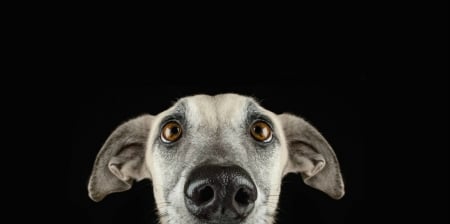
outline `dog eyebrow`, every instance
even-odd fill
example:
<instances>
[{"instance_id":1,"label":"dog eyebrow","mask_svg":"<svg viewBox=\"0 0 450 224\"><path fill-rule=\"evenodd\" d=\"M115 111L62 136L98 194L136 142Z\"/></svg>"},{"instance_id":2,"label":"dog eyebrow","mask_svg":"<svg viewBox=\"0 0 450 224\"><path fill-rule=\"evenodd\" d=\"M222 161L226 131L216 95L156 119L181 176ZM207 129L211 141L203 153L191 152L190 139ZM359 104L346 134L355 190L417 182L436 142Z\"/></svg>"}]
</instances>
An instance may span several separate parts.
<instances>
[{"instance_id":1,"label":"dog eyebrow","mask_svg":"<svg viewBox=\"0 0 450 224\"><path fill-rule=\"evenodd\" d=\"M175 110L175 113L180 113L184 114L186 110L186 102L184 101L180 101L182 102L179 102L176 106L174 110Z\"/></svg>"},{"instance_id":2,"label":"dog eyebrow","mask_svg":"<svg viewBox=\"0 0 450 224\"><path fill-rule=\"evenodd\" d=\"M180 103L176 105L172 113L166 116L161 119L161 125L162 125L171 120L175 120L179 121L184 124L185 122L185 117L186 107L184 102L180 102Z\"/></svg>"},{"instance_id":3,"label":"dog eyebrow","mask_svg":"<svg viewBox=\"0 0 450 224\"><path fill-rule=\"evenodd\" d=\"M253 121L258 120L263 120L267 122L271 125L273 125L271 119L267 116L262 113L257 106L257 104L256 103L252 101L248 101L246 111L246 122L244 122L248 125L252 123Z\"/></svg>"}]
</instances>

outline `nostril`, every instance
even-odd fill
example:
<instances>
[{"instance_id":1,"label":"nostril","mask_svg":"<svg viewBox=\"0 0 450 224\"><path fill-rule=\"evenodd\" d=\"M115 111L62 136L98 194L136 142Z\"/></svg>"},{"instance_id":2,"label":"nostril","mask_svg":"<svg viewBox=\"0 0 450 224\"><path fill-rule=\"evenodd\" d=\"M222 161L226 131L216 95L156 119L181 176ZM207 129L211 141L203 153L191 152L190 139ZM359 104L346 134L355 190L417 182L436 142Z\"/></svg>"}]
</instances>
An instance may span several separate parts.
<instances>
[{"instance_id":1,"label":"nostril","mask_svg":"<svg viewBox=\"0 0 450 224\"><path fill-rule=\"evenodd\" d=\"M248 189L244 188L240 188L237 192L234 199L235 199L236 202L242 206L246 206L252 203L251 194Z\"/></svg>"},{"instance_id":2,"label":"nostril","mask_svg":"<svg viewBox=\"0 0 450 224\"><path fill-rule=\"evenodd\" d=\"M240 223L253 211L258 194L257 189L249 174L242 168L238 166L227 166L205 165L198 167L191 171L184 186L184 197L185 205L190 214L194 216L204 223L231 223Z\"/></svg>"},{"instance_id":3,"label":"nostril","mask_svg":"<svg viewBox=\"0 0 450 224\"><path fill-rule=\"evenodd\" d=\"M203 204L208 202L214 198L214 191L212 187L210 186L205 186L199 190L197 196L194 200L198 205Z\"/></svg>"}]
</instances>

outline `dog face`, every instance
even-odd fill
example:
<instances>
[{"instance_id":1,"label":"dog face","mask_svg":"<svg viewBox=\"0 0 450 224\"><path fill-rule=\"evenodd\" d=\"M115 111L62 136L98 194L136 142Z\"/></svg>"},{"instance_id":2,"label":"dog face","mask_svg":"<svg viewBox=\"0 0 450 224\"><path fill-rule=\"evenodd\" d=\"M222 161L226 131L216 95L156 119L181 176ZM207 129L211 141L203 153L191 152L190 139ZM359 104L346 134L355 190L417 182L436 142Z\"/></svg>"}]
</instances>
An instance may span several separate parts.
<instances>
[{"instance_id":1,"label":"dog face","mask_svg":"<svg viewBox=\"0 0 450 224\"><path fill-rule=\"evenodd\" d=\"M174 106L156 116L146 115L131 120L118 127L107 140L97 156L89 183L89 196L95 201L99 201L109 194L129 189L134 181L148 178L152 180L154 193L161 223L185 223L189 224L206 223L235 223L254 224L273 223L282 177L289 172L300 173L305 183L326 193L337 200L344 195L344 189L337 159L332 149L318 131L301 118L287 114L277 115L265 109L251 98L234 94L223 94L214 96L198 95L180 99Z\"/></svg>"}]
</instances>

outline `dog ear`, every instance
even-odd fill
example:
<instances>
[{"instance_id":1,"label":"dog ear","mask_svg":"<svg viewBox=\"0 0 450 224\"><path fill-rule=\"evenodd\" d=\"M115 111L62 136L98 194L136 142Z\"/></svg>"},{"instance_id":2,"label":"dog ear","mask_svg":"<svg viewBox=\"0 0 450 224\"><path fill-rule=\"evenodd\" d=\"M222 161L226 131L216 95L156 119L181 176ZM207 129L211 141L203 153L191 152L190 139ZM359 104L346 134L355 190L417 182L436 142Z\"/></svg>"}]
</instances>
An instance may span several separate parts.
<instances>
[{"instance_id":1,"label":"dog ear","mask_svg":"<svg viewBox=\"0 0 450 224\"><path fill-rule=\"evenodd\" d=\"M284 171L284 175L291 172L297 173L301 173L303 180L306 184L327 194L334 199L339 199L343 197L345 193L343 180L341 174L338 161L332 148L321 134L310 124L301 118L290 114L282 114L278 116L282 123L288 147L289 155L288 163Z\"/></svg>"},{"instance_id":2,"label":"dog ear","mask_svg":"<svg viewBox=\"0 0 450 224\"><path fill-rule=\"evenodd\" d=\"M130 189L134 180L141 180L147 178L151 178L145 164L145 155L146 145L153 118L151 115L144 115L124 123L117 128L108 138L97 155L89 181L88 188L89 195L91 199L97 202L101 200L109 194L115 192L120 192Z\"/></svg>"}]
</instances>

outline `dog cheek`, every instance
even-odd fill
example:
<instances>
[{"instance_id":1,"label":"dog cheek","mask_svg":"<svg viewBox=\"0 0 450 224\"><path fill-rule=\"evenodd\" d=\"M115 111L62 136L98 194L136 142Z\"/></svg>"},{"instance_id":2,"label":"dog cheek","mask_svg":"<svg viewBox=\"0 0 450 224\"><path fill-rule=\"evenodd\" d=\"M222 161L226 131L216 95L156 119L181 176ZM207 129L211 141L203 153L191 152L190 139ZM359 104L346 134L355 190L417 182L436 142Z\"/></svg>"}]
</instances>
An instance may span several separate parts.
<instances>
[{"instance_id":1,"label":"dog cheek","mask_svg":"<svg viewBox=\"0 0 450 224\"><path fill-rule=\"evenodd\" d=\"M146 160L146 165L150 172L152 177L151 179L153 188L153 192L155 199L156 204L158 208L159 213L161 213L165 211L161 211L160 204L165 201L164 196L164 189L160 188L163 186L162 181L162 174L160 169L160 164L158 164L158 159L153 156L151 151L152 151L150 148L148 151L147 149Z\"/></svg>"}]
</instances>

